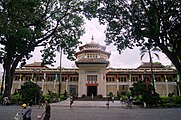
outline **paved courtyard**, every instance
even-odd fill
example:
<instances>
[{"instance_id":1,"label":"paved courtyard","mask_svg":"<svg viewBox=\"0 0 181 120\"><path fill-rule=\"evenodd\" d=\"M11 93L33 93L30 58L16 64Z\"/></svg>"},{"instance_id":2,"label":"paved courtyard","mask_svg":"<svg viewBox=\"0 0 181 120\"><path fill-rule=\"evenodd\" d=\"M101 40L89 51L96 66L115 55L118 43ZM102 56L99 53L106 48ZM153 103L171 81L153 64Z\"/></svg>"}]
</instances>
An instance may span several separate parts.
<instances>
[{"instance_id":1,"label":"paved courtyard","mask_svg":"<svg viewBox=\"0 0 181 120\"><path fill-rule=\"evenodd\" d=\"M123 108L119 106L118 102L110 104L110 109L106 109L105 102L100 102L86 101L75 101L72 110L69 109L68 104L66 106L67 101L64 102L51 104L52 109L52 113L51 120L181 120L181 108L176 108L156 109L145 109L137 107L132 108L134 109ZM17 112L21 110L21 106L0 106L0 120L13 120L13 118ZM38 106L33 106L32 120L37 120L37 115L41 114L44 110L44 108L42 108L38 109Z\"/></svg>"}]
</instances>

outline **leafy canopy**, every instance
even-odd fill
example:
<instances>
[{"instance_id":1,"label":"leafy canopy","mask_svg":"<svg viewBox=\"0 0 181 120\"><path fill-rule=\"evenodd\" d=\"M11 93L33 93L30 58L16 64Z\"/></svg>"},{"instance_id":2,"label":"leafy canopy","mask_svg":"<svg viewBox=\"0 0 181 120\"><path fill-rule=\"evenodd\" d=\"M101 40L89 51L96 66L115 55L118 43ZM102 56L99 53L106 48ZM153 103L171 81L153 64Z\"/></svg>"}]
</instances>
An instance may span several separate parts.
<instances>
[{"instance_id":1,"label":"leafy canopy","mask_svg":"<svg viewBox=\"0 0 181 120\"><path fill-rule=\"evenodd\" d=\"M51 64L55 62L54 57L56 56L55 51L59 51L62 47L64 54L66 54L69 59L73 60L74 58L73 56L75 52L75 47L76 49L80 42L80 37L84 32L84 24L83 15L81 14L82 10L83 1L71 0L1 0L0 3L0 63L2 63L5 71L6 71L5 83L6 85L4 94L8 96L10 95L15 70L19 63L21 63L21 67L25 65L27 60L34 56L30 53L37 47L43 46L43 50L41 50L42 54L42 58L43 64Z\"/></svg>"},{"instance_id":2,"label":"leafy canopy","mask_svg":"<svg viewBox=\"0 0 181 120\"><path fill-rule=\"evenodd\" d=\"M127 48L132 48L136 46L144 46L144 43L148 43L154 46L159 48L170 59L177 69L180 75L181 73L181 16L181 0L93 0L88 2L85 6L86 16L91 19L93 17L98 17L101 24L107 24L106 37L106 43L109 44L113 43L117 48L119 52Z\"/></svg>"},{"instance_id":3,"label":"leafy canopy","mask_svg":"<svg viewBox=\"0 0 181 120\"><path fill-rule=\"evenodd\" d=\"M0 42L1 46L0 57L0 63L4 63L7 58L12 60L12 64L15 60L24 62L32 56L30 51L34 51L35 47L44 46L44 50L42 50L42 57L44 58L44 62L51 62L48 64L54 63L53 57L55 57L54 51L59 50L60 47L64 48L64 53L68 55L68 58L73 59L72 55L73 55L75 49L80 42L79 40L80 36L84 33L83 23L83 17L80 15L82 2L74 0L26 0L2 0L0 3Z\"/></svg>"}]
</instances>

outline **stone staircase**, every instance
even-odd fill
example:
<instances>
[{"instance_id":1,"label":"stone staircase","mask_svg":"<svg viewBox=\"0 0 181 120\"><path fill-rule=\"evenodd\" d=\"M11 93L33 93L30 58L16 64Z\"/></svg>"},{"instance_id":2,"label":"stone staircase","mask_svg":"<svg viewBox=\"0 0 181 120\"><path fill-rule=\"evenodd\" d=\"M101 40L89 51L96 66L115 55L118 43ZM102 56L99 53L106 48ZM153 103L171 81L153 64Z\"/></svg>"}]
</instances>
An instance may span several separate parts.
<instances>
[{"instance_id":1,"label":"stone staircase","mask_svg":"<svg viewBox=\"0 0 181 120\"><path fill-rule=\"evenodd\" d=\"M96 96L95 96L92 98L91 96L87 96L85 97L79 97L74 101L107 101L107 98Z\"/></svg>"}]
</instances>

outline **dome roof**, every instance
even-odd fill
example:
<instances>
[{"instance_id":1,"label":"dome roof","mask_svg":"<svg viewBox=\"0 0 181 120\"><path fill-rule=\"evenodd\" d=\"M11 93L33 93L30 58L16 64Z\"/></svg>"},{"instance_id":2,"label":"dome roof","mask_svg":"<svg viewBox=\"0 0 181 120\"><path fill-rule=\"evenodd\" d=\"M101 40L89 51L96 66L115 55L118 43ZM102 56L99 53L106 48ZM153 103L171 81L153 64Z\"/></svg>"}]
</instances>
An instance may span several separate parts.
<instances>
[{"instance_id":1,"label":"dome roof","mask_svg":"<svg viewBox=\"0 0 181 120\"><path fill-rule=\"evenodd\" d=\"M106 47L98 44L98 43L95 42L93 36L92 37L90 42L85 44L85 45L79 47L79 49L80 51L84 49L84 48L88 48L92 47L96 48L100 48L105 51Z\"/></svg>"}]
</instances>

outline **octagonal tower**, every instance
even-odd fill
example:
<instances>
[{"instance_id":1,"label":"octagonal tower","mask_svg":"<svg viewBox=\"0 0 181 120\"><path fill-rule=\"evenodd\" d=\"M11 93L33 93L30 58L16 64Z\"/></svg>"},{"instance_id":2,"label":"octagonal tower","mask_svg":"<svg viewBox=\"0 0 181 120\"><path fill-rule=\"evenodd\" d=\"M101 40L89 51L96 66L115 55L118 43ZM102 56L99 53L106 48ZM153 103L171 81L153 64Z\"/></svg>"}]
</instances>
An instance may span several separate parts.
<instances>
[{"instance_id":1,"label":"octagonal tower","mask_svg":"<svg viewBox=\"0 0 181 120\"><path fill-rule=\"evenodd\" d=\"M78 92L78 97L80 97L83 95L90 96L95 95L93 96L101 95L104 97L106 97L106 69L109 64L109 62L108 60L111 54L112 53L106 52L106 47L104 46L102 46L95 42L93 36L92 39L90 43L84 45L79 47L79 51L76 54L76 64L79 69L79 73Z\"/></svg>"}]
</instances>

